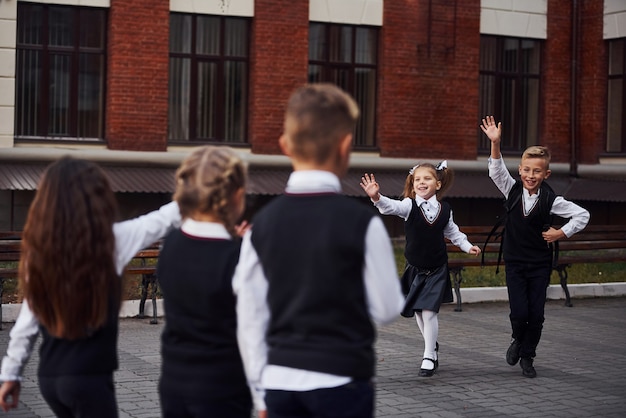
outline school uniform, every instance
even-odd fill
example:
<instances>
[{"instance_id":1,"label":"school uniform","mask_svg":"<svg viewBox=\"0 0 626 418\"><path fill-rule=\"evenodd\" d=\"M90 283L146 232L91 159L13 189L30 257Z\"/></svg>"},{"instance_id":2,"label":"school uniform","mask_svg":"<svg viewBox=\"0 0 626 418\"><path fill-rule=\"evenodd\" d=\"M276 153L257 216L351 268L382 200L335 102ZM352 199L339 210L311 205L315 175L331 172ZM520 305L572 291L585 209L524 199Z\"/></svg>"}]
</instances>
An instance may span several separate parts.
<instances>
[{"instance_id":1,"label":"school uniform","mask_svg":"<svg viewBox=\"0 0 626 418\"><path fill-rule=\"evenodd\" d=\"M239 257L240 239L233 239L222 224L186 219L180 229L171 231L165 239L158 261L157 275L163 295L166 315L165 325L161 338L162 368L159 389L163 417L212 417L249 418L252 412L252 403L236 338L237 323L235 309L235 299L232 289L232 277Z\"/></svg>"},{"instance_id":2,"label":"school uniform","mask_svg":"<svg viewBox=\"0 0 626 418\"><path fill-rule=\"evenodd\" d=\"M244 237L239 263L232 283L237 297L238 335L249 383L253 390L255 405L260 410L267 408L271 415L316 416L316 411L328 413L331 409L336 416L372 416L374 406L374 390L371 378L375 374L374 331L373 323L385 324L396 318L402 306L402 297L389 238L381 219L350 198L340 195L341 189L339 179L329 171L294 171L290 176L285 195L275 199L256 215L252 229Z\"/></svg>"},{"instance_id":3,"label":"school uniform","mask_svg":"<svg viewBox=\"0 0 626 418\"><path fill-rule=\"evenodd\" d=\"M540 340L544 321L544 312L546 297L546 290L549 285L552 268L552 250L541 235L546 227L545 220L541 215L541 195L552 191L544 187L540 187L537 194L532 195L522 187L514 187L516 182L507 169L502 158L498 159L489 158L488 162L489 166L489 176L508 201L516 197L509 194L514 190L520 190L521 196L513 206L507 215L503 240L503 258L505 262L506 281L509 298L512 337L519 345L519 358L535 358L536 348ZM581 207L559 196L553 196L549 201L553 201L548 213L570 220L560 228L568 238L585 227L589 219L589 212Z\"/></svg>"},{"instance_id":4,"label":"school uniform","mask_svg":"<svg viewBox=\"0 0 626 418\"><path fill-rule=\"evenodd\" d=\"M428 201L418 196L414 199L408 198L401 200L391 199L380 194L380 199L373 204L382 214L399 216L405 219L405 234L406 244L404 253L407 263L401 280L404 294L406 298L402 316L411 318L416 311L428 310L438 312L442 303L448 303L453 301L451 283L447 266L448 260L445 237L465 252L469 252L472 246L465 235L454 222L451 208L447 202L439 202L434 195Z\"/></svg>"},{"instance_id":5,"label":"school uniform","mask_svg":"<svg viewBox=\"0 0 626 418\"><path fill-rule=\"evenodd\" d=\"M38 374L42 394L55 414L60 417L114 417L118 416L113 380L113 372L118 368L117 344L119 308L112 304L108 320L105 325L85 338L73 340L52 337L38 321L30 309L28 302L24 300L15 324L10 333L10 339L6 355L2 361L0 381L21 381L23 370L31 354L40 331L43 337L40 349L40 359ZM155 211L134 219L113 224L115 240L115 259L116 273L121 277L125 267L139 250L151 244L162 237L172 225L180 221L178 205L172 202Z\"/></svg>"}]
</instances>

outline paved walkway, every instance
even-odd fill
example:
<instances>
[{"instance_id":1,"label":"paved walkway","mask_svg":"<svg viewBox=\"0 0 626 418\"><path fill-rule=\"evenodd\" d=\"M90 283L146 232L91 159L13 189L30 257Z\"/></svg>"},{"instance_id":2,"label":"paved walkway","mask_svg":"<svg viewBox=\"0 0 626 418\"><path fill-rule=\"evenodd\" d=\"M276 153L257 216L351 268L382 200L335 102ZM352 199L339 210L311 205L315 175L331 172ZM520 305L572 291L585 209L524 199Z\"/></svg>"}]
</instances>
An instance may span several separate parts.
<instances>
[{"instance_id":1,"label":"paved walkway","mask_svg":"<svg viewBox=\"0 0 626 418\"><path fill-rule=\"evenodd\" d=\"M509 366L503 357L509 342L508 305L502 302L465 304L462 312L453 312L454 305L445 305L440 315L440 368L433 378L419 378L417 374L421 360L422 342L417 326L413 320L403 318L379 330L378 354L377 417L482 417L626 417L626 297L611 298L574 299L574 307L566 308L560 300L548 301L543 336L535 363L538 375L534 380L523 377L519 366ZM122 319L120 329L120 369L116 374L117 394L121 417L152 418L161 416L156 388L159 375L159 338L163 322L158 325L149 325L149 320ZM26 370L20 407L6 415L10 417L53 417L39 394L34 374L38 358L34 355ZM5 352L10 324L5 324L4 330L0 331L0 351Z\"/></svg>"}]
</instances>

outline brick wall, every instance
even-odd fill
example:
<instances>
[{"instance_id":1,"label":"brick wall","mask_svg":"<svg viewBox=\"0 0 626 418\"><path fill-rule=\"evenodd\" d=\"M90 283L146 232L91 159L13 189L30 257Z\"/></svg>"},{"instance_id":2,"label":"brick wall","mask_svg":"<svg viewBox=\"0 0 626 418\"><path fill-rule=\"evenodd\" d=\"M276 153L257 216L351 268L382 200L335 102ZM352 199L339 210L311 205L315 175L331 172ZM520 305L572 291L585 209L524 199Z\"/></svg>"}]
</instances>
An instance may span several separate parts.
<instances>
[{"instance_id":1,"label":"brick wall","mask_svg":"<svg viewBox=\"0 0 626 418\"><path fill-rule=\"evenodd\" d=\"M307 81L308 55L308 25L309 7L307 1L279 0L256 0L251 40L249 119L249 135L252 152L262 154L279 154L278 139L283 129L282 125L286 101L293 89Z\"/></svg>"},{"instance_id":2,"label":"brick wall","mask_svg":"<svg viewBox=\"0 0 626 418\"><path fill-rule=\"evenodd\" d=\"M543 54L543 62L541 85L543 110L540 114L539 143L550 148L553 162L569 162L571 137L570 119L571 111L571 66L572 62L571 55L572 46L571 41L571 2L567 0L548 0L547 37Z\"/></svg>"},{"instance_id":3,"label":"brick wall","mask_svg":"<svg viewBox=\"0 0 626 418\"><path fill-rule=\"evenodd\" d=\"M137 0L130 1L120 0L111 0L109 16L107 81L107 106L105 135L109 149L156 151L165 150L167 145L168 109L168 57L169 35L169 1Z\"/></svg>"},{"instance_id":4,"label":"brick wall","mask_svg":"<svg viewBox=\"0 0 626 418\"><path fill-rule=\"evenodd\" d=\"M384 20L382 32L379 87L378 134L381 155L392 157L474 159L477 153L478 105L478 93L480 0L453 2L442 0L399 1L384 1Z\"/></svg>"},{"instance_id":5,"label":"brick wall","mask_svg":"<svg viewBox=\"0 0 626 418\"><path fill-rule=\"evenodd\" d=\"M586 1L581 3L580 48L579 88L578 95L579 100L577 124L579 143L580 145L577 154L578 163L593 164L598 163L598 154L604 152L606 143L607 89L608 77L606 63L608 59L608 49L607 44L603 39L603 2Z\"/></svg>"}]
</instances>

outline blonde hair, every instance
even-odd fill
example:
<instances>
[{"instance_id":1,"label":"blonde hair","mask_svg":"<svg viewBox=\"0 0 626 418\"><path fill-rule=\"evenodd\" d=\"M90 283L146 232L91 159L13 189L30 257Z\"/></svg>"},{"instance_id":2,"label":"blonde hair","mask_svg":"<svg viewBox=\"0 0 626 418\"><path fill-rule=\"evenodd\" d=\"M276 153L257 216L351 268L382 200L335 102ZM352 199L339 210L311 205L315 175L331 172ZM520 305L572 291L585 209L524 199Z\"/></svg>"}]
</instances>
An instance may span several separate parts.
<instances>
[{"instance_id":1,"label":"blonde hair","mask_svg":"<svg viewBox=\"0 0 626 418\"><path fill-rule=\"evenodd\" d=\"M210 213L218 217L230 233L235 236L234 228L239 214L233 210L232 199L235 193L246 185L247 171L243 162L230 147L204 146L193 151L182 163L176 173L177 186L173 198L178 203L182 218L188 217L195 213Z\"/></svg>"},{"instance_id":2,"label":"blonde hair","mask_svg":"<svg viewBox=\"0 0 626 418\"><path fill-rule=\"evenodd\" d=\"M300 158L314 161L319 164L326 162L333 154L334 150L345 136L354 132L359 114L358 106L350 95L335 85L327 83L306 84L294 91L288 100L285 117L285 133L291 142L293 153Z\"/></svg>"},{"instance_id":3,"label":"blonde hair","mask_svg":"<svg viewBox=\"0 0 626 418\"><path fill-rule=\"evenodd\" d=\"M414 171L418 168L425 168L430 169L437 180L441 182L441 186L439 190L436 191L436 196L439 201L451 186L454 179L454 173L452 169L445 167L440 168L430 163L420 163L412 168L406 178L403 193L403 197L408 197L415 200L416 194L414 188Z\"/></svg>"},{"instance_id":4,"label":"blonde hair","mask_svg":"<svg viewBox=\"0 0 626 418\"><path fill-rule=\"evenodd\" d=\"M551 159L551 155L549 149L544 146L540 146L534 145L536 146L531 146L527 148L524 152L522 156L522 160L530 158L538 158L544 160L546 163L546 168L548 168Z\"/></svg>"}]
</instances>

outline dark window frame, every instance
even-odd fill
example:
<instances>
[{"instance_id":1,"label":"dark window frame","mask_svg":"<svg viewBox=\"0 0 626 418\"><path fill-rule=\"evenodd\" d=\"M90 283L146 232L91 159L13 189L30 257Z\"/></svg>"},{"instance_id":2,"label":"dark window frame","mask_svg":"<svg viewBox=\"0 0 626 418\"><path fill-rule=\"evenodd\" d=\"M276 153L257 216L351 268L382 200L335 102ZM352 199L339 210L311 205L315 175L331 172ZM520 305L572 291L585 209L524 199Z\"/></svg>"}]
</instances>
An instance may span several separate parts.
<instances>
[{"instance_id":1,"label":"dark window frame","mask_svg":"<svg viewBox=\"0 0 626 418\"><path fill-rule=\"evenodd\" d=\"M178 145L205 143L221 143L233 146L242 145L249 145L248 135L249 129L249 111L248 106L250 86L250 52L251 22L250 18L241 17L170 12L170 25L174 17L191 18L191 31L189 52L173 52L170 46L169 53L170 73L172 69L172 59L189 59L189 104L187 134L187 138L174 137L172 130L172 103L168 103L168 143ZM199 68L200 64L216 64L216 80L223 80L224 78L226 64L231 62L241 63L245 64L245 76L242 83L245 95L241 109L243 124L241 138L225 138L226 126L224 105L226 98L226 83L216 82L217 90L211 92L217 109L212 116L215 122L214 133L213 137L200 137L198 133L198 110L200 106L198 99L198 80ZM210 54L202 54L197 51L198 18L210 18L219 19L219 53L214 55ZM226 25L228 20L244 21L246 25L245 43L246 41L245 56L226 55L225 51L226 39L225 41ZM168 81L168 91L171 97L173 87Z\"/></svg>"},{"instance_id":2,"label":"dark window frame","mask_svg":"<svg viewBox=\"0 0 626 418\"><path fill-rule=\"evenodd\" d=\"M108 19L107 10L103 8L36 3L18 2L17 23L15 101L14 136L16 140L32 140L73 141L103 141L105 133L106 107L107 27ZM65 132L53 132L55 122L51 106L52 98L50 94L52 73L56 69L51 66L52 57L68 57L70 62L67 78L69 86L67 91L60 91L68 94L66 127ZM97 92L101 99L97 101L96 118L85 123L86 116L80 114L80 86L82 76L88 76L89 72L81 72L81 59L87 56L100 59L98 77L99 88ZM50 39L51 11L69 11L72 17L72 46L52 45ZM85 21L84 13L89 13L101 22L102 34L99 47L81 45L81 23ZM22 43L20 38L22 26L26 20L36 14L38 9L41 14L40 30L41 34L40 43ZM31 94L35 97L35 104L22 103L34 97L25 98L22 93L27 94L27 86L23 86L22 82L27 83L28 78L23 74L34 71L37 87ZM28 52L39 53L40 69L20 65L22 57L28 60ZM96 135L85 135L87 124L95 124L91 129ZM37 117L33 117L27 112L35 113ZM23 108L28 108L28 112L22 111Z\"/></svg>"},{"instance_id":3,"label":"dark window frame","mask_svg":"<svg viewBox=\"0 0 626 418\"><path fill-rule=\"evenodd\" d=\"M626 154L626 37L607 40L608 61L607 70L607 124L606 122L607 130L604 148L606 154L612 156ZM619 85L612 87L613 83L621 83L621 91L619 91ZM621 48L621 54L616 50Z\"/></svg>"},{"instance_id":4,"label":"dark window frame","mask_svg":"<svg viewBox=\"0 0 626 418\"><path fill-rule=\"evenodd\" d=\"M501 147L503 154L512 154L517 155L531 145L537 145L539 136L539 130L542 114L542 74L544 58L544 44L540 39L485 35L481 35L481 55L479 73L479 119L487 115L493 115L507 127L503 132ZM525 51L522 46L524 42L535 42L534 47L539 49L535 71L527 71L524 67L529 65L524 56ZM536 83L535 99L534 130L532 133L528 126L531 116L528 110L529 85L531 81ZM505 56L505 46L507 42L517 42L514 64L517 68L511 71L504 68L512 56ZM485 46L486 42L495 42L495 57L491 57L493 61L493 67L489 69L484 68ZM490 142L478 129L478 152L483 155L490 153ZM493 77L493 82L489 84L486 80ZM508 91L511 97L504 99ZM507 90L507 86L515 86Z\"/></svg>"},{"instance_id":5,"label":"dark window frame","mask_svg":"<svg viewBox=\"0 0 626 418\"><path fill-rule=\"evenodd\" d=\"M378 114L377 110L378 102L380 39L380 26L342 24L310 21L309 31L313 25L320 25L325 32L323 45L316 46L322 49L322 59L312 59L309 51L308 70L308 82L335 82L332 77L333 71L341 70L348 76L344 84L336 83L354 97L360 109L360 115L353 141L353 149L370 151L377 148L377 124ZM330 45L331 30L351 29L350 58L348 62L333 61L330 57L332 49ZM357 62L357 33L359 29L372 30L376 38L374 44L376 49L374 53L374 63ZM357 91L357 73L359 69L366 70L374 70L374 80L373 97L368 108L364 109L362 103L359 103ZM321 77L312 77L311 67L316 66L321 67ZM340 44L334 46L336 51L341 50L341 41L338 37ZM359 132L367 132L367 138L360 137ZM373 121L368 120L373 113ZM369 121L370 127L366 126Z\"/></svg>"}]
</instances>

